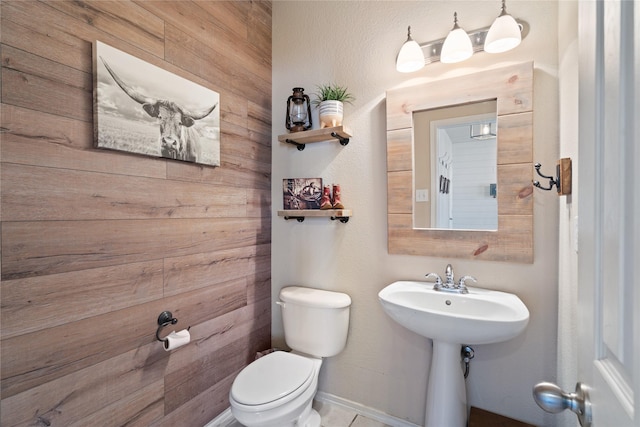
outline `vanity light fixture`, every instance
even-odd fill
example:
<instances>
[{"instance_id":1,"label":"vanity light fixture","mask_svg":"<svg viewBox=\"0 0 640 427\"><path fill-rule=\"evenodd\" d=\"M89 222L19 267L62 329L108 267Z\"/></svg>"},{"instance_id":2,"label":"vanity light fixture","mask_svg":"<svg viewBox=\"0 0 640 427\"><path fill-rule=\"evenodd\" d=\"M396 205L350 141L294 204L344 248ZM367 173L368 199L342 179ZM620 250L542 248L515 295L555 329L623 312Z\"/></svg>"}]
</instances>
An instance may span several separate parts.
<instances>
[{"instance_id":1,"label":"vanity light fixture","mask_svg":"<svg viewBox=\"0 0 640 427\"><path fill-rule=\"evenodd\" d=\"M466 59L476 52L500 53L516 48L529 32L529 26L527 22L515 18L506 12L506 0L502 0L502 7L501 12L491 26L471 31L467 33L457 25L457 14L454 14L454 26L447 37L424 43L419 43L412 39L410 32L410 26L407 40L402 47L396 59L396 70L406 73L417 71L426 65L434 62L453 63ZM469 39L471 46L471 54L464 36ZM458 59L463 56L460 52L465 52L465 59Z\"/></svg>"},{"instance_id":2,"label":"vanity light fixture","mask_svg":"<svg viewBox=\"0 0 640 427\"><path fill-rule=\"evenodd\" d=\"M477 140L484 140L491 139L496 137L495 123L491 122L484 123L475 123L470 126L470 138Z\"/></svg>"},{"instance_id":3,"label":"vanity light fixture","mask_svg":"<svg viewBox=\"0 0 640 427\"><path fill-rule=\"evenodd\" d=\"M474 52L471 40L465 30L458 26L457 12L454 12L454 26L447 36L443 44L440 57L440 61L444 63L455 63L463 61L472 56Z\"/></svg>"},{"instance_id":4,"label":"vanity light fixture","mask_svg":"<svg viewBox=\"0 0 640 427\"><path fill-rule=\"evenodd\" d=\"M491 53L502 53L517 47L521 42L522 36L520 26L513 17L506 12L506 0L502 0L502 6L500 15L495 20L491 26L486 36L484 44L484 51Z\"/></svg>"},{"instance_id":5,"label":"vanity light fixture","mask_svg":"<svg viewBox=\"0 0 640 427\"><path fill-rule=\"evenodd\" d=\"M409 25L407 40L403 45L397 57L396 66L397 71L405 73L417 71L425 66L425 58L421 47L411 36L411 28Z\"/></svg>"}]
</instances>

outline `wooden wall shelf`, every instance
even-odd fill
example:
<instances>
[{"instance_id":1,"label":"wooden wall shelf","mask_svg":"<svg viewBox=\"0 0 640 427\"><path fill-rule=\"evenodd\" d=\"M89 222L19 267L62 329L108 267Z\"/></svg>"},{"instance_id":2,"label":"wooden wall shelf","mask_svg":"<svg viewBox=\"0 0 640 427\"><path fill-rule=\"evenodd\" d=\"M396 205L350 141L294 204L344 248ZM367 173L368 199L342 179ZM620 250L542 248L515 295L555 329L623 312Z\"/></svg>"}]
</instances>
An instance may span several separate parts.
<instances>
[{"instance_id":1,"label":"wooden wall shelf","mask_svg":"<svg viewBox=\"0 0 640 427\"><path fill-rule=\"evenodd\" d=\"M333 220L338 220L343 223L347 223L349 219L352 215L352 211L348 209L341 209L319 210L316 209L312 210L278 210L278 216L284 217L284 220L295 219L299 222L303 222L306 217L327 217Z\"/></svg>"},{"instance_id":2,"label":"wooden wall shelf","mask_svg":"<svg viewBox=\"0 0 640 427\"><path fill-rule=\"evenodd\" d=\"M296 146L299 151L304 150L306 144L310 143L330 141L333 140L337 141L344 146L348 144L351 136L348 130L342 126L311 130L284 134L277 137L280 142L288 143Z\"/></svg>"}]
</instances>

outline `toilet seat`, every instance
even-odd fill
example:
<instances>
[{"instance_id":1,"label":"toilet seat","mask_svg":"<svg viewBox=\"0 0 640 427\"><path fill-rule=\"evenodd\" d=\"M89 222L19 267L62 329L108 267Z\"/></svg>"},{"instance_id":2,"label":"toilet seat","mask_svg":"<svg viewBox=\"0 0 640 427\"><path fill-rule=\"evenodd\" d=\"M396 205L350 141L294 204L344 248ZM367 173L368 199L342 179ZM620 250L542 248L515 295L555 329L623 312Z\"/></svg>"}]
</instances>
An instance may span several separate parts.
<instances>
[{"instance_id":1,"label":"toilet seat","mask_svg":"<svg viewBox=\"0 0 640 427\"><path fill-rule=\"evenodd\" d=\"M238 404L249 407L261 405L271 407L270 403L274 402L278 406L296 398L303 393L313 381L315 369L313 360L299 355L282 351L276 351L260 358L243 369L234 380L231 390L231 398Z\"/></svg>"}]
</instances>

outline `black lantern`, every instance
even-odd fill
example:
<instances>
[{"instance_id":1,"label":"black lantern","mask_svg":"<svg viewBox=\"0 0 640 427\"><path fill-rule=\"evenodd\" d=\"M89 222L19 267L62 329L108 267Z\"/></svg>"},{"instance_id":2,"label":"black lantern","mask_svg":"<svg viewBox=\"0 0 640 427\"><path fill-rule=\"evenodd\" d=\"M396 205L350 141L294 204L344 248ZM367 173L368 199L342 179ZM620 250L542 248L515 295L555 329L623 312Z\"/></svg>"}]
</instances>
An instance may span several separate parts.
<instances>
[{"instance_id":1,"label":"black lantern","mask_svg":"<svg viewBox=\"0 0 640 427\"><path fill-rule=\"evenodd\" d=\"M297 87L293 89L293 94L289 96L287 101L286 128L291 132L297 132L307 130L312 127L312 123L310 107L310 100L308 95L304 94L304 88Z\"/></svg>"}]
</instances>

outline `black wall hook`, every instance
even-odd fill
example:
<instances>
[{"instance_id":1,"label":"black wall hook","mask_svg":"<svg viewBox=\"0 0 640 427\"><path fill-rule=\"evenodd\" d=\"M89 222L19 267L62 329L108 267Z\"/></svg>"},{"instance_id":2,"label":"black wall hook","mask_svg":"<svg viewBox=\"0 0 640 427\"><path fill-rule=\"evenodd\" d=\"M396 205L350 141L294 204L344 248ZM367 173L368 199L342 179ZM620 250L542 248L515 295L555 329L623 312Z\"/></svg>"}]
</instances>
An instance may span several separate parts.
<instances>
[{"instance_id":1,"label":"black wall hook","mask_svg":"<svg viewBox=\"0 0 640 427\"><path fill-rule=\"evenodd\" d=\"M166 340L159 337L160 330L164 327L170 325L174 325L178 322L178 318L173 318L171 311L163 311L159 316L157 322L159 326L156 333L156 337L158 341L164 342Z\"/></svg>"},{"instance_id":2,"label":"black wall hook","mask_svg":"<svg viewBox=\"0 0 640 427\"><path fill-rule=\"evenodd\" d=\"M554 185L559 187L558 185L558 181L556 178L542 174L540 171L540 169L542 165L540 163L536 163L534 166L538 175L544 178L549 179L549 186L547 187L543 187L540 183L539 181L535 180L533 181L533 185L543 190L549 191L553 189Z\"/></svg>"},{"instance_id":3,"label":"black wall hook","mask_svg":"<svg viewBox=\"0 0 640 427\"><path fill-rule=\"evenodd\" d=\"M567 195L571 194L571 175L572 171L571 160L570 158L564 158L559 160L556 166L556 177L544 175L540 172L541 164L537 162L534 166L538 175L550 181L547 187L542 186L540 182L536 180L532 181L534 186L543 190L548 191L552 190L554 186L556 186L558 195Z\"/></svg>"}]
</instances>

